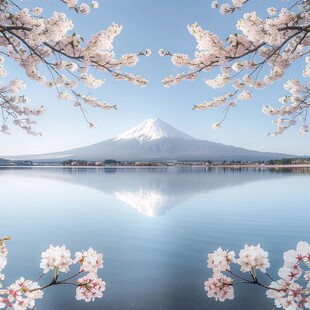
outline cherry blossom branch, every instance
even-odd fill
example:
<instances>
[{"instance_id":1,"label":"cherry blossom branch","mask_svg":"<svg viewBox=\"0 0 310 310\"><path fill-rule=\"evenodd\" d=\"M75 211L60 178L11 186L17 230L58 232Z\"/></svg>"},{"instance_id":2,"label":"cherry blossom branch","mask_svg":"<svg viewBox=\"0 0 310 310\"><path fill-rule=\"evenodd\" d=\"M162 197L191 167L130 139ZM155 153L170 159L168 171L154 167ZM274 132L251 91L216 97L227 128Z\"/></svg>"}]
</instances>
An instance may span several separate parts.
<instances>
[{"instance_id":1,"label":"cherry blossom branch","mask_svg":"<svg viewBox=\"0 0 310 310\"><path fill-rule=\"evenodd\" d=\"M208 254L208 268L213 269L213 276L205 282L205 289L210 297L222 301L234 298L234 290L233 286L241 284L251 284L260 286L266 289L266 294L268 298L274 299L277 308L288 309L289 305L294 309L298 309L309 308L310 288L310 272L309 268L310 256L310 243L303 241L299 241L295 250L289 250L283 254L284 262L284 266L279 269L278 273L280 280L274 281L266 271L270 264L268 258L268 253L261 248L260 245L254 246L250 246L246 245L239 253L239 258L236 258L234 252L219 248L212 253ZM249 272L253 280L249 280L232 271L231 272L230 264L239 264L241 273ZM257 275L259 270L272 281L270 285L266 285L260 281ZM233 278L228 277L222 272L226 272L241 281L235 282ZM301 286L306 283L305 287ZM302 266L306 266L306 269Z\"/></svg>"},{"instance_id":2,"label":"cherry blossom branch","mask_svg":"<svg viewBox=\"0 0 310 310\"><path fill-rule=\"evenodd\" d=\"M172 54L168 51L160 50L159 55L171 57L172 64L181 67L189 67L191 71L162 79L163 86L169 87L185 80L194 80L203 72L220 68L221 72L214 78L205 81L208 86L214 89L231 86L236 89L198 105L194 105L194 109L204 110L226 105L223 119L212 126L214 128L220 128L231 107L236 106L237 101L253 99L253 89L263 89L271 86L274 82L283 78L285 71L297 61L303 58L306 60L306 67L302 74L305 78L310 76L309 42L310 28L309 20L310 6L306 1L302 2L296 1L299 5L294 12L293 6L279 10L273 7L267 8L268 16L265 20L257 16L255 12L246 13L238 22L236 26L239 32L228 36L225 43L217 35L207 30L202 29L197 23L188 26L188 30L197 39L197 49L195 58L191 59L188 55L178 53ZM239 0L232 0L232 5L226 4L219 6L218 1L213 1L211 7L220 8L221 14L229 14L240 8L249 1ZM285 107L289 113L293 116L296 111L296 100L303 101L297 97L297 89L291 97L292 107ZM286 126L278 126L273 135L281 134L284 130L297 123L295 119L291 118ZM282 123L285 108L271 108L272 115L277 115ZM302 79L292 79L283 85L286 90L288 84L299 84L301 90L308 86L302 85ZM307 113L308 104L298 105L298 109L302 108L301 113L304 120ZM309 130L304 121L299 131L302 135ZM270 106L263 106L263 112L269 114ZM263 72L267 73L263 78L259 79ZM270 71L265 72L269 65Z\"/></svg>"},{"instance_id":3,"label":"cherry blossom branch","mask_svg":"<svg viewBox=\"0 0 310 310\"><path fill-rule=\"evenodd\" d=\"M56 12L49 18L42 18L43 9L39 7L29 10L18 5L12 1L10 6L7 1L0 1L0 40L1 54L7 56L12 61L16 62L25 72L29 79L34 80L46 87L55 88L59 99L71 101L80 109L85 120L91 125L85 114L86 109L80 103L76 105L76 97L72 91L72 89L85 104L106 109L115 109L114 105L103 104L94 97L90 97L76 90L82 84L90 88L97 88L102 86L104 81L95 77L90 71L107 71L115 80L125 80L136 85L143 87L147 84L148 80L140 76L120 72L121 67L132 67L137 64L139 56L150 56L150 50L142 51L137 54L132 53L123 55L118 59L115 58L112 42L116 36L120 34L122 27L113 23L106 29L93 34L89 40L85 41L81 35L72 31L74 26L72 21L63 13ZM90 5L83 3L78 4L77 0L60 0L69 8L80 14L85 15L89 13L91 8L95 9L99 6L97 1L91 1ZM7 73L4 66L4 58L0 57L0 77L5 77ZM40 71L43 64L49 74L49 79ZM22 111L17 104L13 106L18 115ZM9 132L7 124L3 124L2 132ZM26 132L34 133L31 127Z\"/></svg>"},{"instance_id":4,"label":"cherry blossom branch","mask_svg":"<svg viewBox=\"0 0 310 310\"><path fill-rule=\"evenodd\" d=\"M22 307L23 309L34 308L36 300L43 298L44 290L52 286L63 285L68 285L76 287L76 300L92 301L96 298L101 298L105 289L105 283L99 278L97 273L99 269L103 267L103 257L91 248L85 251L75 253L75 260L71 259L71 252L64 246L60 247L58 246L54 247L50 245L49 249L42 253L42 257L40 266L43 270L43 274L35 281L26 280L22 277L9 286L5 289L0 290L0 308L11 308L16 309ZM7 257L8 251L5 245L6 241L10 240L10 237L5 237L0 240L0 288L2 288L1 283L4 278L2 271L7 263ZM59 280L60 273L69 273L69 267L73 264L80 264L80 270L72 275ZM47 284L40 286L37 282L50 271L54 273L52 280ZM76 283L69 281L83 273L86 273L86 275L76 280Z\"/></svg>"}]
</instances>

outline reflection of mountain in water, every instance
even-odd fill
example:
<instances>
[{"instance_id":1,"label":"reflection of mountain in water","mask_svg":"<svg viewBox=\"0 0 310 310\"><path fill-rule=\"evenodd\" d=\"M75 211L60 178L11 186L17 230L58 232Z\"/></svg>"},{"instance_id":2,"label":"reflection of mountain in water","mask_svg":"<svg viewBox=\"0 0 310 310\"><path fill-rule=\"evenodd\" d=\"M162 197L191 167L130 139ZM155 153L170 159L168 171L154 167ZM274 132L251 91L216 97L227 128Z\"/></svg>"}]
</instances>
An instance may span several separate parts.
<instances>
[{"instance_id":1,"label":"reflection of mountain in water","mask_svg":"<svg viewBox=\"0 0 310 310\"><path fill-rule=\"evenodd\" d=\"M5 173L18 173L22 176L40 178L46 178L92 188L113 196L147 216L154 217L162 215L171 209L194 196L200 193L206 193L225 188L235 186L239 186L247 183L293 176L289 171L280 171L260 169L230 169L196 168L162 168L151 169L145 168L119 168L112 170L108 168L90 169L52 168L54 169L32 169L30 174L28 170L16 169L12 170L8 169L4 170Z\"/></svg>"},{"instance_id":2,"label":"reflection of mountain in water","mask_svg":"<svg viewBox=\"0 0 310 310\"><path fill-rule=\"evenodd\" d=\"M159 216L165 214L169 210L176 206L186 199L183 195L168 195L164 194L159 191L150 190L146 190L140 187L140 190L136 192L130 192L126 191L120 192L114 192L114 195L120 200L124 202L128 205L136 209L143 214L150 217L154 217Z\"/></svg>"}]
</instances>

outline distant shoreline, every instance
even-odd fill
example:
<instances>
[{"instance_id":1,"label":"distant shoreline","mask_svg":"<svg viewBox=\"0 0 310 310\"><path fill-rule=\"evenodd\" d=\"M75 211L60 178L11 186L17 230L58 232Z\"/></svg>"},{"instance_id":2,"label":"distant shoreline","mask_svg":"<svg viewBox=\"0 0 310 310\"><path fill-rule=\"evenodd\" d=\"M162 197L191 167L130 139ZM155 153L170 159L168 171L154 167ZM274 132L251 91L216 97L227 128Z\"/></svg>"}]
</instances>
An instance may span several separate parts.
<instances>
[{"instance_id":1,"label":"distant shoreline","mask_svg":"<svg viewBox=\"0 0 310 310\"><path fill-rule=\"evenodd\" d=\"M172 166L167 165L141 166L127 165L122 165L108 166L110 165L102 166L74 166L52 165L48 165L26 166L12 166L0 165L0 168L14 169L25 168L32 168L36 169L49 168L53 169L53 168L57 169L61 168L66 169L107 169L111 168L126 169L156 169L160 168L160 169L164 168L168 169L175 168L226 168L237 169L244 168L267 169L291 168L310 168L310 164L303 164L281 165L260 165L248 164L224 165L218 164L220 165L170 165Z\"/></svg>"}]
</instances>

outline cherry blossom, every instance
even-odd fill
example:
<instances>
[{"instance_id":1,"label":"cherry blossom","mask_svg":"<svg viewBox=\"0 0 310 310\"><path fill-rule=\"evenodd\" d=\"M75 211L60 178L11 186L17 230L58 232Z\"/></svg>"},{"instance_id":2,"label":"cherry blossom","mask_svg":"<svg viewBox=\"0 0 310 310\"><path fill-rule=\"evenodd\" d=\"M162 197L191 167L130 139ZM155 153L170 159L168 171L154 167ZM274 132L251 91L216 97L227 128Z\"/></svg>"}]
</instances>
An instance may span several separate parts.
<instances>
[{"instance_id":1,"label":"cherry blossom","mask_svg":"<svg viewBox=\"0 0 310 310\"><path fill-rule=\"evenodd\" d=\"M225 113L223 119L215 124L222 124L228 112L232 106L228 98L232 99L235 107L238 101L249 100L253 98L256 90L265 89L284 77L286 71L296 63L305 60L305 69L301 72L297 72L299 78L292 79L284 83L284 89L292 94L279 99L281 106L275 105L274 107L267 103L263 106L262 110L265 114L278 117L278 120L274 122L277 126L272 135L279 135L294 124L301 123L299 133L304 134L309 131L307 123L307 112L309 107L310 85L305 79L310 76L309 46L310 42L310 5L309 1L288 0L277 7L267 7L265 16L261 17L255 11L244 13L243 17L236 22L236 32L225 38L221 38L216 34L204 29L197 23L188 26L189 33L194 36L197 42L196 52L193 58L186 54L176 53L172 54L162 48L159 52L160 56L169 56L175 66L188 68L189 72L163 78L162 82L165 87L169 87L186 80L196 80L201 72L210 75L209 71L221 72L214 77L204 80L209 88L226 88L221 96L222 100L217 97L194 106L194 109L205 110L221 106L225 107ZM211 8L219 9L220 13L226 15L240 10L251 0L233 0L229 3L220 3L216 0L211 2ZM231 85L234 91L228 90Z\"/></svg>"},{"instance_id":2,"label":"cherry blossom","mask_svg":"<svg viewBox=\"0 0 310 310\"><path fill-rule=\"evenodd\" d=\"M270 289L267 292L267 297L275 299L275 303L277 307L285 309L296 309L304 307L310 309L309 299L310 301L310 263L309 265L310 257L310 247L309 242L301 241L297 243L296 250L288 250L283 254L284 266L280 268L278 274L281 279L276 282L272 282L270 286L282 291L278 294L274 294ZM307 284L306 288L295 282L300 279L302 275Z\"/></svg>"},{"instance_id":3,"label":"cherry blossom","mask_svg":"<svg viewBox=\"0 0 310 310\"><path fill-rule=\"evenodd\" d=\"M284 258L284 266L285 266L290 269L294 269L298 267L301 262L304 262L310 269L310 247L309 243L302 241L300 241L297 245L296 250L292 250L285 252L283 256Z\"/></svg>"},{"instance_id":4,"label":"cherry blossom","mask_svg":"<svg viewBox=\"0 0 310 310\"><path fill-rule=\"evenodd\" d=\"M270 265L268 258L268 253L261 248L259 244L256 246L252 246L245 245L244 249L241 250L239 254L238 264L241 266L241 271L244 272L248 272L253 270L254 269L258 269L265 273L267 268L271 266Z\"/></svg>"},{"instance_id":5,"label":"cherry blossom","mask_svg":"<svg viewBox=\"0 0 310 310\"><path fill-rule=\"evenodd\" d=\"M205 290L207 291L208 297L212 298L212 297L216 299L214 300L224 301L227 299L233 299L234 297L234 289L232 285L231 286L233 279L226 276L221 273L217 273L213 275L213 277L208 279L204 284L205 286Z\"/></svg>"},{"instance_id":6,"label":"cherry blossom","mask_svg":"<svg viewBox=\"0 0 310 310\"><path fill-rule=\"evenodd\" d=\"M221 249L223 248L218 248L217 250L210 254L208 254L208 268L212 268L214 272L219 272L224 271L229 269L229 266L231 262L236 262L235 255L236 254L232 251L228 252L228 250L225 251Z\"/></svg>"},{"instance_id":7,"label":"cherry blossom","mask_svg":"<svg viewBox=\"0 0 310 310\"><path fill-rule=\"evenodd\" d=\"M268 298L275 299L275 304L277 308L286 309L302 309L305 304L305 300L302 295L303 291L301 286L296 283L287 282L279 280L281 281L271 283L270 288L266 293Z\"/></svg>"},{"instance_id":8,"label":"cherry blossom","mask_svg":"<svg viewBox=\"0 0 310 310\"><path fill-rule=\"evenodd\" d=\"M212 125L212 129L217 129L221 128L221 123L219 122L217 122Z\"/></svg>"},{"instance_id":9,"label":"cherry blossom","mask_svg":"<svg viewBox=\"0 0 310 310\"><path fill-rule=\"evenodd\" d=\"M74 263L80 262L81 266L80 270L82 271L86 271L92 273L94 273L98 271L98 269L103 267L103 255L98 253L90 247L87 251L80 252L76 252L75 254L75 258Z\"/></svg>"},{"instance_id":10,"label":"cherry blossom","mask_svg":"<svg viewBox=\"0 0 310 310\"><path fill-rule=\"evenodd\" d=\"M74 261L72 260L70 251L64 246L50 246L47 250L43 252L40 266L43 270L43 274L35 281L27 280L22 277L17 280L5 289L1 284L5 276L1 273L7 263L7 257L8 251L5 245L6 241L10 240L10 237L5 237L0 240L0 309L14 309L18 310L35 308L35 303L37 299L43 298L44 290L55 285L72 285L76 287L76 300L94 301L97 298L101 298L105 289L105 282L97 275L98 269L103 268L103 255L90 248L86 251L76 252ZM51 281L47 284L40 286L38 281L46 275L51 270L55 271ZM69 267L73 264L81 264L80 269L77 273L64 277L62 273L69 273ZM74 282L69 281L86 272L88 273Z\"/></svg>"},{"instance_id":11,"label":"cherry blossom","mask_svg":"<svg viewBox=\"0 0 310 310\"><path fill-rule=\"evenodd\" d=\"M279 277L283 279L288 282L298 280L302 274L302 271L297 268L291 269L284 266L285 267L280 268L278 273Z\"/></svg>"},{"instance_id":12,"label":"cherry blossom","mask_svg":"<svg viewBox=\"0 0 310 310\"><path fill-rule=\"evenodd\" d=\"M243 284L247 284L256 285L266 289L267 298L274 299L276 308L292 310L293 309L310 309L310 247L309 243L305 241L299 241L295 250L286 251L283 255L284 262L284 266L280 268L278 272L279 280L273 280L269 285L263 281L258 273L259 270L268 280L273 279L266 273L266 269L270 266L268 258L268 253L261 248L260 245L255 246L246 244L239 254L239 258L236 260L234 252L224 251L220 248L208 255L208 268L213 269L213 275L205 283L205 289L210 297L220 301L234 298L234 291L233 286ZM230 265L237 264L241 267L241 272L250 274L250 278L236 273ZM224 272L228 273L232 277L227 277Z\"/></svg>"},{"instance_id":13,"label":"cherry blossom","mask_svg":"<svg viewBox=\"0 0 310 310\"><path fill-rule=\"evenodd\" d=\"M8 134L10 133L8 123L9 118L13 118L13 124L19 127L24 130L29 134L35 135L40 135L40 133L34 131L32 126L37 122L32 120L32 116L38 116L42 115L45 111L44 107L42 106L38 108L31 108L26 105L30 100L25 96L17 94L27 85L23 81L16 79L11 81L6 85L0 84L0 107L3 113L3 123L0 128L0 132Z\"/></svg>"},{"instance_id":14,"label":"cherry blossom","mask_svg":"<svg viewBox=\"0 0 310 310\"><path fill-rule=\"evenodd\" d=\"M103 296L103 292L105 289L105 282L98 278L96 274L90 273L85 276L77 280L78 286L76 290L76 299L79 300L85 300L86 302L93 301L97 298L101 298Z\"/></svg>"},{"instance_id":15,"label":"cherry blossom","mask_svg":"<svg viewBox=\"0 0 310 310\"><path fill-rule=\"evenodd\" d=\"M140 76L120 71L123 67L131 67L137 64L139 55L148 57L151 53L149 49L136 54L130 53L116 57L113 47L113 40L122 31L122 26L113 23L106 29L93 34L88 40L84 39L81 34L75 33L73 21L62 12L54 12L52 16L45 17L44 7L23 7L26 5L31 6L30 2L26 3L22 0L15 1L0 1L0 49L1 53L0 60L0 76L11 78L5 67L4 55L10 61L17 63L29 79L33 80L46 87L55 89L60 100L72 101L81 111L86 121L90 123L86 117L84 105L91 103L91 106L108 110L117 107L101 101L93 97L91 101L85 100L89 95L82 94L78 89L81 84L90 88L98 88L104 84L104 80L94 75L102 72L109 73L115 80L124 80L139 86L144 87L149 80ZM30 134L36 135L41 134L32 130L36 122L32 120L32 116L39 116L45 112L43 105L37 108L29 107L29 99L21 95L16 95L26 86L25 82L16 79L0 86L0 106L2 113L2 125L0 129L3 133L10 133L9 125L10 121ZM98 1L89 1L89 3L80 3L76 0L60 0L71 10L83 15L89 14L91 10L99 7Z\"/></svg>"},{"instance_id":16,"label":"cherry blossom","mask_svg":"<svg viewBox=\"0 0 310 310\"><path fill-rule=\"evenodd\" d=\"M11 285L5 290L3 294L0 294L0 308L26 309L33 309L35 305L35 300L43 298L43 292L37 282L33 282L29 280L25 280L22 276L21 278Z\"/></svg>"},{"instance_id":17,"label":"cherry blossom","mask_svg":"<svg viewBox=\"0 0 310 310\"><path fill-rule=\"evenodd\" d=\"M0 289L2 288L2 284L1 283L4 279L5 277L3 273L2 275L2 271L5 267L7 263L7 257L8 251L5 245L5 242L11 239L9 238L11 237L5 237L1 239L0 240Z\"/></svg>"},{"instance_id":18,"label":"cherry blossom","mask_svg":"<svg viewBox=\"0 0 310 310\"><path fill-rule=\"evenodd\" d=\"M72 263L71 254L69 250L64 246L59 247L59 246L53 247L55 246L50 245L49 249L42 253L42 257L41 261L40 266L45 274L51 270L57 270L57 273L62 272L66 273L69 271L69 267Z\"/></svg>"}]
</instances>

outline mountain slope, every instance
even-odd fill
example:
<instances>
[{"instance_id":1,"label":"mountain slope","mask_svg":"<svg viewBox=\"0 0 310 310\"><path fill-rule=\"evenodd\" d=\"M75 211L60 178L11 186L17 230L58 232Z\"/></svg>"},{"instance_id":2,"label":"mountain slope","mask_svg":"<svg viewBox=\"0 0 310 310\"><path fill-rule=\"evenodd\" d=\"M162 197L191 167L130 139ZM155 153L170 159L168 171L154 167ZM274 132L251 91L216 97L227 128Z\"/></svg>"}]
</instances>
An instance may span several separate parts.
<instances>
[{"instance_id":1,"label":"mountain slope","mask_svg":"<svg viewBox=\"0 0 310 310\"><path fill-rule=\"evenodd\" d=\"M192 137L174 128L168 124L158 119L148 119L137 126L111 139L107 140L85 147L73 149L63 152L52 153L39 155L33 155L10 157L16 159L41 160L59 160L73 158L93 161L111 159L125 161L178 160L265 160L294 157L294 155L254 151L238 147L230 146L205 140L200 140Z\"/></svg>"}]
</instances>

